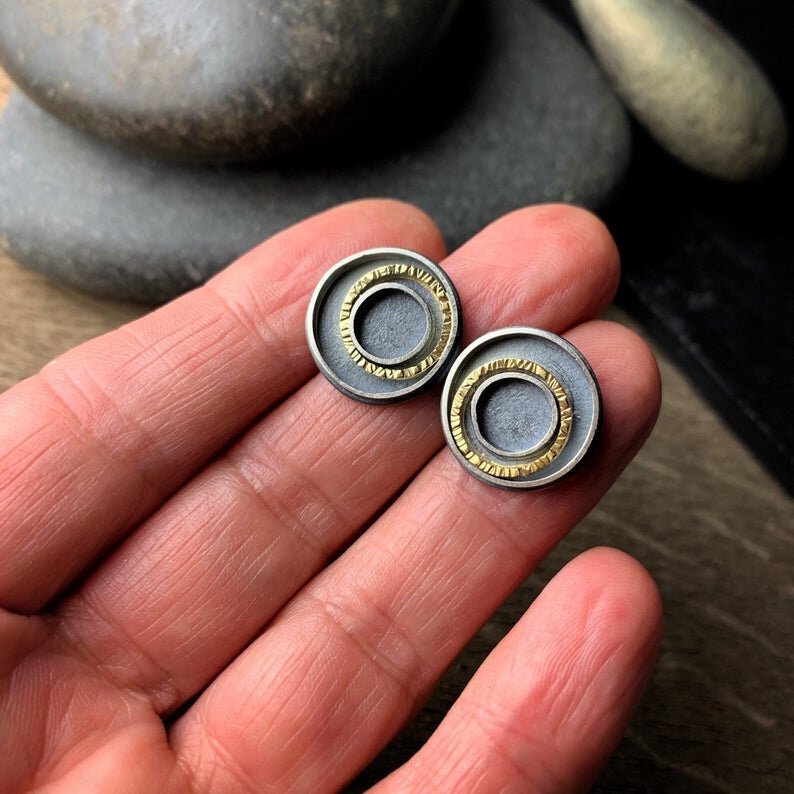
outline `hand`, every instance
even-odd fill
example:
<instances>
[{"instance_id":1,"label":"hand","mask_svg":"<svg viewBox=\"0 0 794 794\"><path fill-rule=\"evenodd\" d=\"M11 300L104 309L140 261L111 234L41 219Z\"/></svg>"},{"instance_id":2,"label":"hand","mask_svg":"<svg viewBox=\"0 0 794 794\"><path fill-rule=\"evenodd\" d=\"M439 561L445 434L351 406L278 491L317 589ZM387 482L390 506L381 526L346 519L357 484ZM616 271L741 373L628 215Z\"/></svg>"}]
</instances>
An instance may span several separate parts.
<instances>
[{"instance_id":1,"label":"hand","mask_svg":"<svg viewBox=\"0 0 794 794\"><path fill-rule=\"evenodd\" d=\"M601 383L604 405L603 431L589 460L570 478L542 492L516 493L490 488L466 473L443 447L436 392L392 408L358 404L340 395L317 373L304 340L303 319L313 285L330 264L365 247L407 246L440 261L445 256L439 232L420 211L395 202L369 201L343 206L303 222L264 243L202 287L141 319L65 354L0 399L0 789L57 792L317 792L337 789L357 773L416 711L457 653L507 596L602 496L645 439L658 412L659 380L653 356L633 332L592 318L610 301L618 279L618 253L602 224L584 211L558 206L536 207L503 217L442 262L461 294L468 340L504 325L526 324L563 332L587 355ZM661 620L657 589L640 565L616 550L598 549L573 560L552 582L485 662L429 742L414 758L375 788L385 792L566 792L585 788L616 745L640 696L656 654Z\"/></svg>"}]
</instances>

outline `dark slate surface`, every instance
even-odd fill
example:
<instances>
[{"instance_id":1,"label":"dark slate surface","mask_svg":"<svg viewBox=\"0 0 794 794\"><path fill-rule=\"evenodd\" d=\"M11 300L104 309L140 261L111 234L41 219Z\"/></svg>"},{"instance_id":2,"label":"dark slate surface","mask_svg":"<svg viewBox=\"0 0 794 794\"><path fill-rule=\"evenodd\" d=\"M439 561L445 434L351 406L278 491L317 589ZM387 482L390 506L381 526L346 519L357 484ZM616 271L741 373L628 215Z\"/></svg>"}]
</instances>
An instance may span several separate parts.
<instances>
[{"instance_id":1,"label":"dark slate surface","mask_svg":"<svg viewBox=\"0 0 794 794\"><path fill-rule=\"evenodd\" d=\"M268 235L313 212L351 198L384 194L411 201L431 212L454 247L499 215L528 203L562 199L596 207L606 200L624 173L630 155L630 131L624 111L584 48L541 7L527 0L475 0L463 8L433 66L410 91L385 95L338 146L276 167L187 167L136 157L66 127L17 94L0 122L0 236L12 257L58 279L106 295L159 302L192 287Z\"/></svg>"},{"instance_id":2,"label":"dark slate surface","mask_svg":"<svg viewBox=\"0 0 794 794\"><path fill-rule=\"evenodd\" d=\"M696 175L667 156L637 127L633 162L621 196L608 211L607 219L623 252L624 278L619 301L640 319L786 488L794 494L794 294L794 238L790 207L794 172L791 151L778 173L764 180L735 186ZM794 25L794 5L770 0L705 0L699 4L729 30L757 59L779 92L791 122L794 105L794 50L789 33ZM547 3L575 30L574 18L564 0ZM694 463L697 467L697 451L687 450Z\"/></svg>"}]
</instances>

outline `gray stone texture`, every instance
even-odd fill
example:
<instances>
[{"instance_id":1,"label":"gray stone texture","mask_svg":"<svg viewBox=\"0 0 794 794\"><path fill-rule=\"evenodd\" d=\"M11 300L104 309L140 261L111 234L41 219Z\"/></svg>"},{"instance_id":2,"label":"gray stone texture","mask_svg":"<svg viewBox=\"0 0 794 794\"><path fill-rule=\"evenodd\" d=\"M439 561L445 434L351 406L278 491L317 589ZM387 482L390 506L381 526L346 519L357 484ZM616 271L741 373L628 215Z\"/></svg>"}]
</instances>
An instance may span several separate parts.
<instances>
[{"instance_id":1,"label":"gray stone texture","mask_svg":"<svg viewBox=\"0 0 794 794\"><path fill-rule=\"evenodd\" d=\"M347 112L385 82L424 63L445 28L459 0L346 0L337 3L320 0L34 0L0 3L0 61L11 76L35 101L66 122L109 140L158 155L189 161L222 161L282 152L303 145L340 123Z\"/></svg>"},{"instance_id":2,"label":"gray stone texture","mask_svg":"<svg viewBox=\"0 0 794 794\"><path fill-rule=\"evenodd\" d=\"M542 7L526 0L480 0L465 4L436 58L414 85L370 104L352 133L305 156L280 163L222 167L177 165L131 154L60 123L17 92L0 123L0 243L16 259L52 277L100 294L158 302L195 286L249 248L285 226L338 202L365 196L389 196L417 203L435 218L453 247L499 216L524 204L561 200L599 208L619 183L630 156L630 129L623 109L585 49Z\"/></svg>"},{"instance_id":3,"label":"gray stone texture","mask_svg":"<svg viewBox=\"0 0 794 794\"><path fill-rule=\"evenodd\" d=\"M585 33L619 94L657 142L687 165L702 173L734 182L762 176L774 170L785 154L788 136L786 118L774 90L756 63L716 22L686 0L573 0L573 5Z\"/></svg>"}]
</instances>

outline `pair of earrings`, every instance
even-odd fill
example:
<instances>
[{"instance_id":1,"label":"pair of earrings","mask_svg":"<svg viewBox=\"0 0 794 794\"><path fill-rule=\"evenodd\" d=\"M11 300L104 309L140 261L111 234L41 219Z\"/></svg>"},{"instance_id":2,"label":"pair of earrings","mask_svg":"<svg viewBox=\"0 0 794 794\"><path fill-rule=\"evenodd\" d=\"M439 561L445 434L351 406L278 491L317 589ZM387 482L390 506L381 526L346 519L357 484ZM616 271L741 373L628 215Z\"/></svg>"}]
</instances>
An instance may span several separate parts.
<instances>
[{"instance_id":1,"label":"pair of earrings","mask_svg":"<svg viewBox=\"0 0 794 794\"><path fill-rule=\"evenodd\" d=\"M459 462L473 475L490 484L508 488L539 488L553 483L571 471L582 460L594 439L601 414L600 393L595 375L583 355L571 343L545 330L522 327L506 328L483 335L459 354L462 326L460 302L452 282L440 266L417 253L402 249L380 248L361 252L339 262L323 276L311 300L305 324L309 346L320 371L338 390L358 401L387 404L409 399L445 378L441 404L441 418L448 445Z\"/></svg>"}]
</instances>

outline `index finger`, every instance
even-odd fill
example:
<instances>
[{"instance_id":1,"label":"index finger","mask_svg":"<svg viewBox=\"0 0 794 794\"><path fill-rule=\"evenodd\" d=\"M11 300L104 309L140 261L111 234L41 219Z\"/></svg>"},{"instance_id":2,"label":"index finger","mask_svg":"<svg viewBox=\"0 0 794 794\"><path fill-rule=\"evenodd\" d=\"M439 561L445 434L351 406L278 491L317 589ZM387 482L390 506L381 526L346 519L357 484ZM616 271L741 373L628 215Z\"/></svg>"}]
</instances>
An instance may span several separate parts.
<instances>
[{"instance_id":1,"label":"index finger","mask_svg":"<svg viewBox=\"0 0 794 794\"><path fill-rule=\"evenodd\" d=\"M151 513L199 467L259 415L311 377L314 368L304 339L302 319L308 296L322 272L332 263L361 249L377 246L411 247L434 259L442 258L445 246L436 227L423 212L398 202L379 200L350 203L309 219L266 241L204 286L141 319L72 350L0 397L0 606L19 612L33 612L49 601L107 547Z\"/></svg>"}]
</instances>

